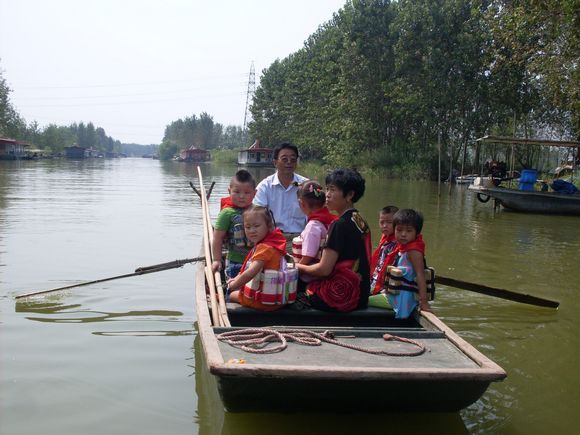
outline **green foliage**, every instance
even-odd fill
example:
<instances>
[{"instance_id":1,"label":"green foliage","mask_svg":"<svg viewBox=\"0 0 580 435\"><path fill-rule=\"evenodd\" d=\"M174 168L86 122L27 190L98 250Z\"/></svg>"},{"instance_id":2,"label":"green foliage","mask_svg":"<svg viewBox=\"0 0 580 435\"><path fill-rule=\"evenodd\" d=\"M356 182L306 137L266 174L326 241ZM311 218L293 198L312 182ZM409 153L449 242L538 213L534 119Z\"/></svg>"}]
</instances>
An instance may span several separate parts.
<instances>
[{"instance_id":1,"label":"green foliage","mask_svg":"<svg viewBox=\"0 0 580 435\"><path fill-rule=\"evenodd\" d=\"M539 0L503 1L479 0L468 2L459 0L351 0L306 41L303 48L284 59L276 61L264 70L251 109L250 135L271 146L285 140L297 144L306 158L319 159L332 166L359 165L373 169L387 167L403 174L410 173L422 176L436 170L438 138L440 134L444 162L451 160L458 166L464 150L475 138L500 130L528 137L534 132L565 137L578 136L578 17L574 15L573 0L548 0L549 7ZM517 155L523 165L538 160L538 155ZM479 150L473 157L476 167L485 150Z\"/></svg>"},{"instance_id":2,"label":"green foliage","mask_svg":"<svg viewBox=\"0 0 580 435\"><path fill-rule=\"evenodd\" d=\"M212 151L211 155L212 161L223 163L228 163L237 164L238 151L231 149L221 149Z\"/></svg>"},{"instance_id":3,"label":"green foliage","mask_svg":"<svg viewBox=\"0 0 580 435\"><path fill-rule=\"evenodd\" d=\"M9 95L11 91L6 82L2 74L2 70L0 68L0 137L18 138L20 133L25 127L24 121L20 116L11 103Z\"/></svg>"},{"instance_id":4,"label":"green foliage","mask_svg":"<svg viewBox=\"0 0 580 435\"><path fill-rule=\"evenodd\" d=\"M224 128L222 124L215 123L210 115L204 112L199 117L195 115L174 121L166 127L164 136L160 150L160 159L169 159L178 154L181 150L189 148L193 146L197 148L211 150L225 148L242 148L246 145L244 132L240 126L228 126Z\"/></svg>"},{"instance_id":5,"label":"green foliage","mask_svg":"<svg viewBox=\"0 0 580 435\"><path fill-rule=\"evenodd\" d=\"M179 148L177 144L166 140L164 140L161 144L159 148L159 158L162 160L169 160L171 159L179 153Z\"/></svg>"}]
</instances>

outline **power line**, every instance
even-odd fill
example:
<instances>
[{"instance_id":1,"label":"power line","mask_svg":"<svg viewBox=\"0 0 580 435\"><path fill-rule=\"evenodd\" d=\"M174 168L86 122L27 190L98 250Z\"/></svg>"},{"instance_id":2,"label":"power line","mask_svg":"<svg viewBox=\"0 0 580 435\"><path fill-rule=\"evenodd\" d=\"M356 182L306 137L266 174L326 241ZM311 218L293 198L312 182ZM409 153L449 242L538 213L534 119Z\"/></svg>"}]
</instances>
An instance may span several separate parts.
<instances>
[{"instance_id":1,"label":"power line","mask_svg":"<svg viewBox=\"0 0 580 435\"><path fill-rule=\"evenodd\" d=\"M143 100L108 102L74 103L76 104L23 104L25 105L16 104L20 108L28 108L51 107L81 107L104 106L131 105L129 104L144 104L164 102L191 100L191 96L188 97L161 99ZM243 95L243 92L232 93L200 95L195 96L195 98L205 98L209 97L214 98L220 98L238 95Z\"/></svg>"},{"instance_id":2,"label":"power line","mask_svg":"<svg viewBox=\"0 0 580 435\"><path fill-rule=\"evenodd\" d=\"M244 78L248 75L245 73L240 74L221 76L211 76L202 78L158 81L140 82L135 82L112 84L97 84L75 85L62 86L58 85L24 86L19 86L18 89L21 90L56 89L67 89L90 88L122 87L131 86L136 86L158 84L165 84L189 82L204 80L211 80L232 78L233 77Z\"/></svg>"}]
</instances>

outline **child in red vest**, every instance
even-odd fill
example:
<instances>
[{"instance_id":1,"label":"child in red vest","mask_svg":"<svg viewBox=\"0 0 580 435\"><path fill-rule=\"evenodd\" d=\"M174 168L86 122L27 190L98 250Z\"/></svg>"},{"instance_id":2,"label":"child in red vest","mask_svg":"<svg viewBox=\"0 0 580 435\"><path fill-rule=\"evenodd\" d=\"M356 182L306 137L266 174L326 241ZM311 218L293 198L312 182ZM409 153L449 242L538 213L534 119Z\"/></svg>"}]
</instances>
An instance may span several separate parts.
<instances>
[{"instance_id":1,"label":"child in red vest","mask_svg":"<svg viewBox=\"0 0 580 435\"><path fill-rule=\"evenodd\" d=\"M384 290L384 279L387 267L386 257L394 249L397 242L395 236L393 222L393 218L395 214L399 209L395 206L384 206L379 213L379 225L381 232L381 238L377 248L372 255L370 267L371 275L371 286L370 284L371 295L375 295Z\"/></svg>"},{"instance_id":2,"label":"child in red vest","mask_svg":"<svg viewBox=\"0 0 580 435\"><path fill-rule=\"evenodd\" d=\"M228 290L231 291L230 301L240 303L241 305L266 311L273 311L284 305L274 304L265 304L260 301L258 295L261 289L262 283L256 289L249 285L250 281L258 277L264 269L279 270L283 257L286 252L286 240L280 230L274 227L272 216L267 208L259 206L251 205L243 214L245 236L255 245L246 258L239 275L227 281Z\"/></svg>"},{"instance_id":3,"label":"child in red vest","mask_svg":"<svg viewBox=\"0 0 580 435\"><path fill-rule=\"evenodd\" d=\"M400 319L408 318L417 307L424 311L431 311L428 299L425 275L425 245L421 233L423 225L423 216L418 212L412 209L403 209L395 213L393 223L397 244L394 250L387 256L386 263L397 267L402 273L403 282L414 285L418 288L418 291L401 290L395 293L387 292L388 302L395 312L395 318Z\"/></svg>"},{"instance_id":4,"label":"child in red vest","mask_svg":"<svg viewBox=\"0 0 580 435\"><path fill-rule=\"evenodd\" d=\"M222 249L223 245L227 244L228 253L226 259L225 275L227 279L235 277L240 271L242 264L250 249L250 247L244 234L242 212L251 205L255 193L256 183L253 177L247 170L241 169L232 177L228 190L230 196L221 199L221 209L216 219L214 230L212 248L212 252L214 260L212 266L214 272L221 269Z\"/></svg>"}]
</instances>

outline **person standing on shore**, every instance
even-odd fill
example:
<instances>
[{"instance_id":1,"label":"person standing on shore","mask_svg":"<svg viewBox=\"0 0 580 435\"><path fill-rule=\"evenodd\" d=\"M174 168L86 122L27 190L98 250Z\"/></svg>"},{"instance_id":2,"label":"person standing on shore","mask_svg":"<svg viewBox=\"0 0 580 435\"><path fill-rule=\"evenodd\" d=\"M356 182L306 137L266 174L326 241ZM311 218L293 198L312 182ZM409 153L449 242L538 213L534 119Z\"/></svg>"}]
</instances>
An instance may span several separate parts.
<instances>
[{"instance_id":1,"label":"person standing on shore","mask_svg":"<svg viewBox=\"0 0 580 435\"><path fill-rule=\"evenodd\" d=\"M253 202L256 205L266 207L272 212L276 227L282 231L286 239L291 243L292 239L300 234L306 224L306 216L300 208L297 197L298 184L308 180L307 178L295 173L299 156L298 147L290 143L283 143L275 147L273 154L275 173L267 177L258 184Z\"/></svg>"}]
</instances>

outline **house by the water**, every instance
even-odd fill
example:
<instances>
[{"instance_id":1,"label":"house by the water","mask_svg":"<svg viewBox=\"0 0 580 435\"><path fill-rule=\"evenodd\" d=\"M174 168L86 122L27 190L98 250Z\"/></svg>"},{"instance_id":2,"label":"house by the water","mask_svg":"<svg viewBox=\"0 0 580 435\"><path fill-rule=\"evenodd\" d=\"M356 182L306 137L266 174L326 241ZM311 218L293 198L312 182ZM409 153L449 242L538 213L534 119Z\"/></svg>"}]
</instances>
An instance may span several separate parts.
<instances>
[{"instance_id":1,"label":"house by the water","mask_svg":"<svg viewBox=\"0 0 580 435\"><path fill-rule=\"evenodd\" d=\"M197 148L193 145L189 148L181 151L179 156L177 159L178 161L189 162L202 162L209 161L211 157L209 151L202 149Z\"/></svg>"},{"instance_id":2,"label":"house by the water","mask_svg":"<svg viewBox=\"0 0 580 435\"><path fill-rule=\"evenodd\" d=\"M19 160L25 158L27 154L27 149L31 146L24 142L23 142L8 138L3 138L3 136L0 140L0 160Z\"/></svg>"},{"instance_id":3,"label":"house by the water","mask_svg":"<svg viewBox=\"0 0 580 435\"><path fill-rule=\"evenodd\" d=\"M272 148L261 147L259 140L256 140L249 148L238 151L238 164L248 166L271 166L273 159L273 152Z\"/></svg>"}]
</instances>

